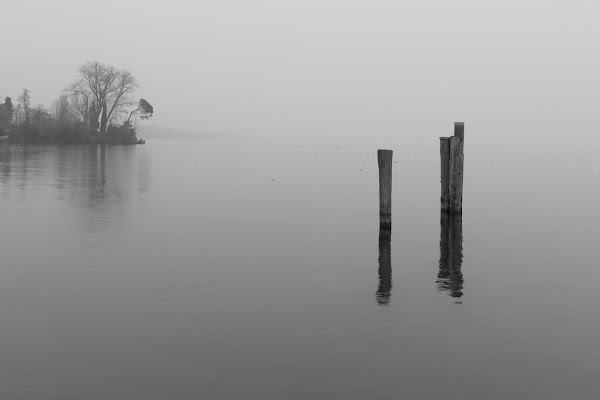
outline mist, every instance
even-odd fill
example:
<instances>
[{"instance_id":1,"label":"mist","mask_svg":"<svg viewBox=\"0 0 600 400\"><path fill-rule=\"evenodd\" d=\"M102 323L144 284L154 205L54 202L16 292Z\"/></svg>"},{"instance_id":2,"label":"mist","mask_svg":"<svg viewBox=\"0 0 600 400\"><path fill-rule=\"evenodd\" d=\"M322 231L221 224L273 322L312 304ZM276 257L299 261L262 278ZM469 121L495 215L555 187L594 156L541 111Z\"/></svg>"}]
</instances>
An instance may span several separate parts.
<instances>
[{"instance_id":1,"label":"mist","mask_svg":"<svg viewBox=\"0 0 600 400\"><path fill-rule=\"evenodd\" d=\"M149 100L157 109L152 124L169 128L215 132L282 141L333 144L359 142L395 145L450 134L452 121L465 121L468 130L482 140L517 140L523 143L545 142L559 145L567 136L572 146L598 146L600 78L600 55L597 51L599 2L509 1L493 4L471 1L320 1L286 2L267 0L150 3L136 0L127 2L105 1L100 8L74 1L11 3L3 5L3 32L8 33L0 65L0 95L16 97L23 86L31 90L32 104L50 104L74 78L78 66L90 59L131 69L141 85L138 95Z\"/></svg>"},{"instance_id":2,"label":"mist","mask_svg":"<svg viewBox=\"0 0 600 400\"><path fill-rule=\"evenodd\" d=\"M364 399L398 397L412 399L597 399L599 310L600 90L600 1L334 0L71 1L7 0L0 7L0 241L1 399Z\"/></svg>"}]
</instances>

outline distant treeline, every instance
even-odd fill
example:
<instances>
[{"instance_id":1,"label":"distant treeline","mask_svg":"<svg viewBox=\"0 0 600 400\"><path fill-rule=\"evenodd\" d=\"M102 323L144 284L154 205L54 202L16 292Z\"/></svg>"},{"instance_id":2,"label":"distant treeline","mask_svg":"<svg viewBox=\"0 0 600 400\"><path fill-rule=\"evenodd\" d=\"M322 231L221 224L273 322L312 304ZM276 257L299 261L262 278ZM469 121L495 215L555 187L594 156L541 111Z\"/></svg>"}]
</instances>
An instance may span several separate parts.
<instances>
[{"instance_id":1,"label":"distant treeline","mask_svg":"<svg viewBox=\"0 0 600 400\"><path fill-rule=\"evenodd\" d=\"M127 144L144 143L136 137L136 124L138 119L150 119L153 114L153 107L144 99L135 100L134 94L138 84L130 71L92 61L79 67L77 79L62 92L49 109L42 105L31 107L30 90L24 88L15 101L9 96L0 101L0 141L35 143L39 142L46 143L112 143Z\"/></svg>"}]
</instances>

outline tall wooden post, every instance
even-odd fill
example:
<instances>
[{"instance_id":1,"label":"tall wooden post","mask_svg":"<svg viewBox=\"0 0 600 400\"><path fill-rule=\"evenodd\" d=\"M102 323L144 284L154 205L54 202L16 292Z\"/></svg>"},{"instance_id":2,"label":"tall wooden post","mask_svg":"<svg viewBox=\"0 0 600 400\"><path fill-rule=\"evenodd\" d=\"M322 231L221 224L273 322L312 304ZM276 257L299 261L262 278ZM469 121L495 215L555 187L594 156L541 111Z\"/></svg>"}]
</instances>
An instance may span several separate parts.
<instances>
[{"instance_id":1,"label":"tall wooden post","mask_svg":"<svg viewBox=\"0 0 600 400\"><path fill-rule=\"evenodd\" d=\"M392 188L392 168L393 150L383 150L381 149L377 151L378 156L379 178L379 198L380 208L379 212L380 216L380 229L391 230L391 210L392 204L391 200Z\"/></svg>"},{"instance_id":2,"label":"tall wooden post","mask_svg":"<svg viewBox=\"0 0 600 400\"><path fill-rule=\"evenodd\" d=\"M450 207L450 195L449 191L450 173L450 137L440 137L441 180L441 210L447 212Z\"/></svg>"},{"instance_id":3,"label":"tall wooden post","mask_svg":"<svg viewBox=\"0 0 600 400\"><path fill-rule=\"evenodd\" d=\"M390 301L392 286L391 246L391 231L384 229L380 229L379 234L379 270L378 268L379 282L376 297L377 303L382 306L388 305Z\"/></svg>"},{"instance_id":4,"label":"tall wooden post","mask_svg":"<svg viewBox=\"0 0 600 400\"><path fill-rule=\"evenodd\" d=\"M454 135L450 140L450 184L449 188L450 200L450 211L453 213L462 213L463 180L464 164L464 122L454 122Z\"/></svg>"},{"instance_id":5,"label":"tall wooden post","mask_svg":"<svg viewBox=\"0 0 600 400\"><path fill-rule=\"evenodd\" d=\"M464 166L464 122L454 122L454 136L450 137L440 137L441 175L441 210L455 214L462 213L463 178Z\"/></svg>"}]
</instances>

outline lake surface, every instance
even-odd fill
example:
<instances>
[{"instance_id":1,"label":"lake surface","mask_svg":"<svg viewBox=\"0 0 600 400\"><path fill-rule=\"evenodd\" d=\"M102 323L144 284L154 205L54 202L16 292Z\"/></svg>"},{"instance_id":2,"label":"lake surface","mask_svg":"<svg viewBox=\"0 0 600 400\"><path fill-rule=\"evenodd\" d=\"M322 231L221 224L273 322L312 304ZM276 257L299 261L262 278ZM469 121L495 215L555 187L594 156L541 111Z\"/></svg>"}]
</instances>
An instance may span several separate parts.
<instances>
[{"instance_id":1,"label":"lake surface","mask_svg":"<svg viewBox=\"0 0 600 400\"><path fill-rule=\"evenodd\" d=\"M462 220L439 219L439 154L437 138L394 148L393 197L393 228L391 242L379 236L376 146L303 146L253 141L149 141L143 146L86 146L0 145L0 397L8 399L406 399L596 399L600 394L600 294L600 163L592 148L577 154L558 147L550 152L495 150L470 142L466 135L464 209Z\"/></svg>"}]
</instances>

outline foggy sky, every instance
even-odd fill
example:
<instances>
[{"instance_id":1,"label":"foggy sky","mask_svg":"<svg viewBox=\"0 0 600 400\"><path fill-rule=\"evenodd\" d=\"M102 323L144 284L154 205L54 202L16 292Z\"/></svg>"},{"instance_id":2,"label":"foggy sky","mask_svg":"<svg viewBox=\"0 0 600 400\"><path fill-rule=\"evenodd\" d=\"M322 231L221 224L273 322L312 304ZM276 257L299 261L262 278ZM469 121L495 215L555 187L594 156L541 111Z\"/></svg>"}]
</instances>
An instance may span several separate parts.
<instances>
[{"instance_id":1,"label":"foggy sky","mask_svg":"<svg viewBox=\"0 0 600 400\"><path fill-rule=\"evenodd\" d=\"M76 76L78 66L92 59L132 70L141 86L137 93L155 107L155 116L150 123L176 128L229 133L265 138L329 143L362 140L396 144L409 137L451 135L451 121L463 121L480 137L560 141L566 136L598 145L600 98L600 1L437 1L262 0L244 1L222 0L180 1L10 1L3 2L0 12L0 27L3 37L0 55L0 95L16 98L23 87L31 90L32 104L49 105Z\"/></svg>"}]
</instances>

